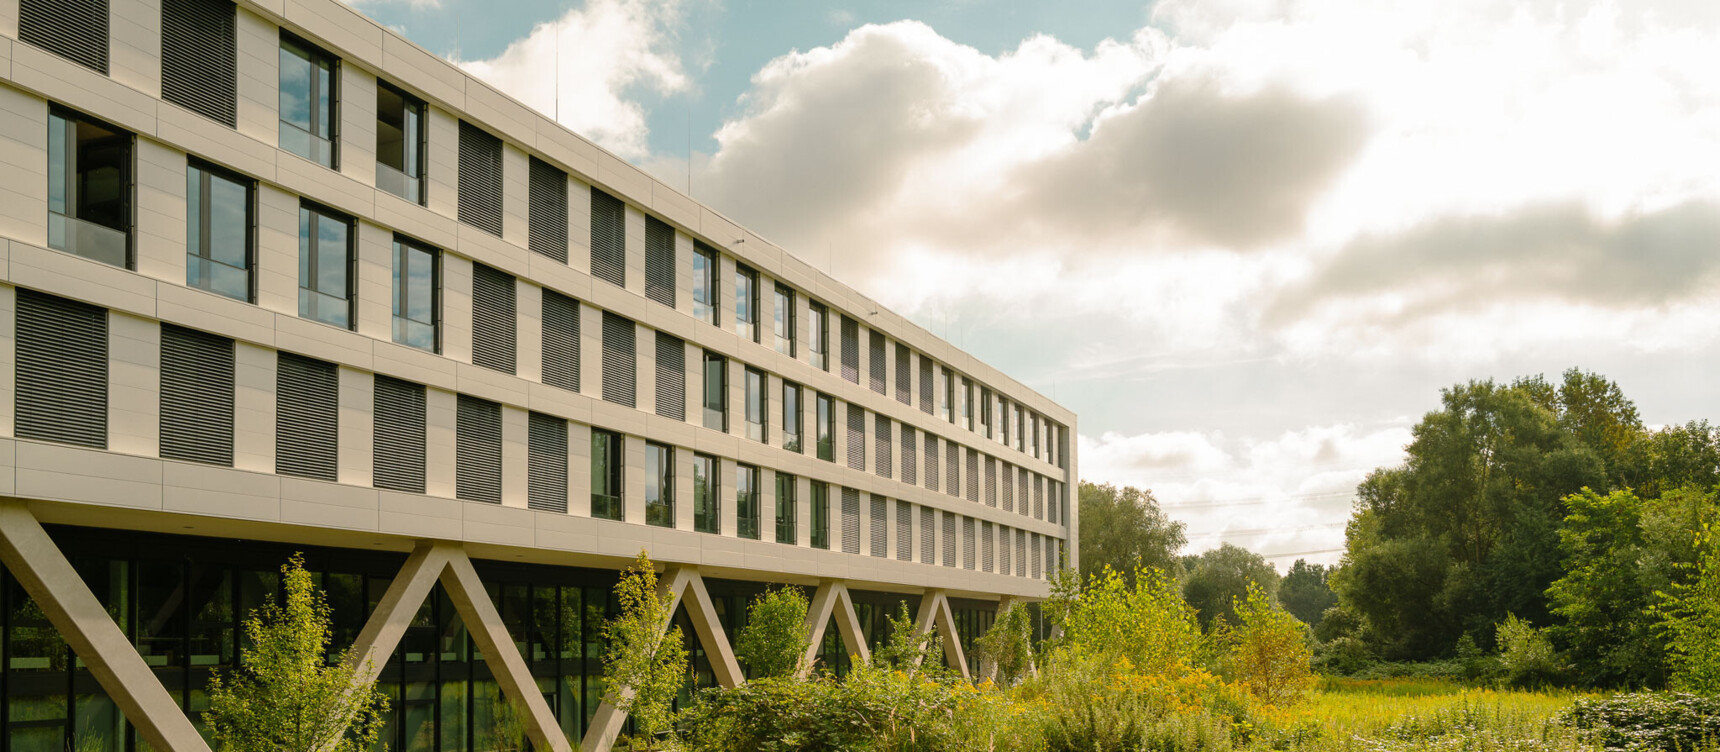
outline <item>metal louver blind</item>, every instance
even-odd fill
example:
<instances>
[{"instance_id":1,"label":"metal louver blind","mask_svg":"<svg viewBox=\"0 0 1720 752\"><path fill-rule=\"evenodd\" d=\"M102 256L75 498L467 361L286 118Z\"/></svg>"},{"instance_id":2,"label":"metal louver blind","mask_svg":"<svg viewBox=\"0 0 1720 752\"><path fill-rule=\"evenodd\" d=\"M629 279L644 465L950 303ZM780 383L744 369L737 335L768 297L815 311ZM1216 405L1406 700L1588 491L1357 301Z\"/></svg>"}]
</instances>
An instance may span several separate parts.
<instances>
[{"instance_id":1,"label":"metal louver blind","mask_svg":"<svg viewBox=\"0 0 1720 752\"><path fill-rule=\"evenodd\" d=\"M950 496L959 498L961 493L959 470L959 465L961 461L960 448L955 442L946 442L945 473L945 492Z\"/></svg>"},{"instance_id":2,"label":"metal louver blind","mask_svg":"<svg viewBox=\"0 0 1720 752\"><path fill-rule=\"evenodd\" d=\"M679 421L685 421L687 401L685 380L686 374L685 354L686 350L684 341L658 331L656 335L655 380L655 410L657 415Z\"/></svg>"},{"instance_id":3,"label":"metal louver blind","mask_svg":"<svg viewBox=\"0 0 1720 752\"><path fill-rule=\"evenodd\" d=\"M1032 534L1031 543L1031 560L1032 570L1031 574L1032 578L1037 579L1042 578L1042 562L1040 557L1042 540L1040 534Z\"/></svg>"},{"instance_id":4,"label":"metal louver blind","mask_svg":"<svg viewBox=\"0 0 1720 752\"><path fill-rule=\"evenodd\" d=\"M498 237L503 236L503 217L502 202L503 184L502 143L499 138L463 120L459 124L458 181L457 215L459 221L480 229Z\"/></svg>"},{"instance_id":5,"label":"metal louver blind","mask_svg":"<svg viewBox=\"0 0 1720 752\"><path fill-rule=\"evenodd\" d=\"M888 522L887 518L888 508L888 499L877 495L872 495L870 506L870 554L874 557L884 558L888 556Z\"/></svg>"},{"instance_id":6,"label":"metal louver blind","mask_svg":"<svg viewBox=\"0 0 1720 752\"><path fill-rule=\"evenodd\" d=\"M895 349L896 355L896 398L902 405L912 405L912 375L911 352L905 344L898 343Z\"/></svg>"},{"instance_id":7,"label":"metal louver blind","mask_svg":"<svg viewBox=\"0 0 1720 752\"><path fill-rule=\"evenodd\" d=\"M1030 472L1025 468L1020 468L1019 471L1018 499L1017 510L1022 516L1030 516L1030 487Z\"/></svg>"},{"instance_id":8,"label":"metal louver blind","mask_svg":"<svg viewBox=\"0 0 1720 752\"><path fill-rule=\"evenodd\" d=\"M869 340L869 369L870 389L879 394L885 394L887 387L887 368L886 357L887 345L885 336L877 330L871 330Z\"/></svg>"},{"instance_id":9,"label":"metal louver blind","mask_svg":"<svg viewBox=\"0 0 1720 752\"><path fill-rule=\"evenodd\" d=\"M161 81L162 98L233 128L237 125L237 75L236 10L232 0L161 0Z\"/></svg>"},{"instance_id":10,"label":"metal louver blind","mask_svg":"<svg viewBox=\"0 0 1720 752\"><path fill-rule=\"evenodd\" d=\"M935 434L928 431L925 435L925 455L926 465L924 477L924 485L927 490L937 491L939 486L940 468L939 441Z\"/></svg>"},{"instance_id":11,"label":"metal louver blind","mask_svg":"<svg viewBox=\"0 0 1720 752\"><path fill-rule=\"evenodd\" d=\"M962 536L962 565L964 569L973 570L976 566L976 549L975 522L973 518L964 516L961 520Z\"/></svg>"},{"instance_id":12,"label":"metal louver blind","mask_svg":"<svg viewBox=\"0 0 1720 752\"><path fill-rule=\"evenodd\" d=\"M856 321L844 315L840 319L841 356L841 374L843 379L855 384L859 384L859 361L858 326Z\"/></svg>"},{"instance_id":13,"label":"metal louver blind","mask_svg":"<svg viewBox=\"0 0 1720 752\"><path fill-rule=\"evenodd\" d=\"M676 279L675 234L673 228L666 223L653 217L646 217L646 283L645 290L647 298L672 308L676 306Z\"/></svg>"},{"instance_id":14,"label":"metal louver blind","mask_svg":"<svg viewBox=\"0 0 1720 752\"><path fill-rule=\"evenodd\" d=\"M1048 510L1048 521L1055 524L1059 522L1058 486L1057 481L1047 480L1047 494L1049 499Z\"/></svg>"},{"instance_id":15,"label":"metal louver blind","mask_svg":"<svg viewBox=\"0 0 1720 752\"><path fill-rule=\"evenodd\" d=\"M516 284L513 276L482 264L473 264L472 325L472 359L474 364L509 374L516 373Z\"/></svg>"},{"instance_id":16,"label":"metal louver blind","mask_svg":"<svg viewBox=\"0 0 1720 752\"><path fill-rule=\"evenodd\" d=\"M846 423L846 449L849 469L864 470L865 441L864 420L864 410L853 403L849 403L845 405Z\"/></svg>"},{"instance_id":17,"label":"metal louver blind","mask_svg":"<svg viewBox=\"0 0 1720 752\"><path fill-rule=\"evenodd\" d=\"M373 485L377 488L420 494L425 492L426 464L426 391L421 385L379 375L374 380L374 398Z\"/></svg>"},{"instance_id":18,"label":"metal louver blind","mask_svg":"<svg viewBox=\"0 0 1720 752\"><path fill-rule=\"evenodd\" d=\"M926 414L934 414L934 365L930 358L922 356L919 362L920 370L919 409Z\"/></svg>"},{"instance_id":19,"label":"metal louver blind","mask_svg":"<svg viewBox=\"0 0 1720 752\"><path fill-rule=\"evenodd\" d=\"M981 570L989 573L994 572L995 530L994 523L986 521L982 523L981 536Z\"/></svg>"},{"instance_id":20,"label":"metal louver blind","mask_svg":"<svg viewBox=\"0 0 1720 752\"><path fill-rule=\"evenodd\" d=\"M936 564L936 540L935 535L936 513L931 507L920 506L920 563Z\"/></svg>"},{"instance_id":21,"label":"metal louver blind","mask_svg":"<svg viewBox=\"0 0 1720 752\"><path fill-rule=\"evenodd\" d=\"M860 554L859 491L852 488L842 488L841 520L842 530L842 551L845 553Z\"/></svg>"},{"instance_id":22,"label":"metal louver blind","mask_svg":"<svg viewBox=\"0 0 1720 752\"><path fill-rule=\"evenodd\" d=\"M528 243L530 250L562 263L567 263L568 239L568 183L566 173L552 165L532 156L529 163Z\"/></svg>"},{"instance_id":23,"label":"metal louver blind","mask_svg":"<svg viewBox=\"0 0 1720 752\"><path fill-rule=\"evenodd\" d=\"M592 187L590 207L591 219L590 266L592 276L625 288L625 209L622 200Z\"/></svg>"},{"instance_id":24,"label":"metal louver blind","mask_svg":"<svg viewBox=\"0 0 1720 752\"><path fill-rule=\"evenodd\" d=\"M972 449L966 449L966 483L965 488L967 501L976 503L980 501L979 490L979 465L977 452Z\"/></svg>"},{"instance_id":25,"label":"metal louver blind","mask_svg":"<svg viewBox=\"0 0 1720 752\"><path fill-rule=\"evenodd\" d=\"M882 414L875 414L875 472L879 477L888 478L893 477L893 449L892 428L890 419Z\"/></svg>"},{"instance_id":26,"label":"metal louver blind","mask_svg":"<svg viewBox=\"0 0 1720 752\"><path fill-rule=\"evenodd\" d=\"M941 517L942 564L947 567L955 567L957 560L955 525L955 516L953 512L943 511Z\"/></svg>"},{"instance_id":27,"label":"metal louver blind","mask_svg":"<svg viewBox=\"0 0 1720 752\"><path fill-rule=\"evenodd\" d=\"M1020 577L1024 577L1028 576L1028 557L1026 545L1027 535L1026 531L1017 529L1015 537L1016 559L1016 574Z\"/></svg>"},{"instance_id":28,"label":"metal louver blind","mask_svg":"<svg viewBox=\"0 0 1720 752\"><path fill-rule=\"evenodd\" d=\"M562 513L567 512L568 486L568 422L555 416L534 412L529 414L528 441L528 507L535 510Z\"/></svg>"},{"instance_id":29,"label":"metal louver blind","mask_svg":"<svg viewBox=\"0 0 1720 752\"><path fill-rule=\"evenodd\" d=\"M985 460L984 485L985 501L987 505L994 508L998 507L997 482L996 483L997 465L995 458L987 456Z\"/></svg>"},{"instance_id":30,"label":"metal louver blind","mask_svg":"<svg viewBox=\"0 0 1720 752\"><path fill-rule=\"evenodd\" d=\"M500 504L502 497L502 428L501 408L499 404L462 394L458 395L456 419L456 497L465 500L479 501Z\"/></svg>"},{"instance_id":31,"label":"metal louver blind","mask_svg":"<svg viewBox=\"0 0 1720 752\"><path fill-rule=\"evenodd\" d=\"M16 293L15 434L20 438L45 440L98 448L107 447L108 367L108 310L21 288Z\"/></svg>"},{"instance_id":32,"label":"metal louver blind","mask_svg":"<svg viewBox=\"0 0 1720 752\"><path fill-rule=\"evenodd\" d=\"M1046 536L1043 540L1045 567L1044 571L1047 578L1055 575L1058 564L1057 547L1054 539Z\"/></svg>"},{"instance_id":33,"label":"metal louver blind","mask_svg":"<svg viewBox=\"0 0 1720 752\"><path fill-rule=\"evenodd\" d=\"M286 352L277 352L276 473L332 481L338 481L338 367L334 364Z\"/></svg>"},{"instance_id":34,"label":"metal louver blind","mask_svg":"<svg viewBox=\"0 0 1720 752\"><path fill-rule=\"evenodd\" d=\"M105 0L22 0L18 8L18 38L106 75L109 71L109 3Z\"/></svg>"},{"instance_id":35,"label":"metal louver blind","mask_svg":"<svg viewBox=\"0 0 1720 752\"><path fill-rule=\"evenodd\" d=\"M580 305L578 301L548 289L543 289L543 308L542 379L545 384L573 391L580 390Z\"/></svg>"},{"instance_id":36,"label":"metal louver blind","mask_svg":"<svg viewBox=\"0 0 1720 752\"><path fill-rule=\"evenodd\" d=\"M168 324L161 324L160 455L164 458L231 466L233 462L234 400L234 342L229 339Z\"/></svg>"},{"instance_id":37,"label":"metal louver blind","mask_svg":"<svg viewBox=\"0 0 1720 752\"><path fill-rule=\"evenodd\" d=\"M1044 507L1043 480L1042 476L1033 475L1033 515L1035 519L1044 520Z\"/></svg>"},{"instance_id":38,"label":"metal louver blind","mask_svg":"<svg viewBox=\"0 0 1720 752\"><path fill-rule=\"evenodd\" d=\"M896 559L900 561L911 561L913 553L912 536L912 519L913 509L911 503L904 501L896 501L896 530L897 546Z\"/></svg>"},{"instance_id":39,"label":"metal louver blind","mask_svg":"<svg viewBox=\"0 0 1720 752\"><path fill-rule=\"evenodd\" d=\"M999 565L998 572L1007 575L1012 573L1011 539L1012 535L1010 528L1000 526L998 531L999 535Z\"/></svg>"},{"instance_id":40,"label":"metal louver blind","mask_svg":"<svg viewBox=\"0 0 1720 752\"><path fill-rule=\"evenodd\" d=\"M1015 508L1014 489L1014 469L1007 463L1003 463L1000 470L1002 489L1002 498L1003 504L1002 508L1006 511L1013 512Z\"/></svg>"},{"instance_id":41,"label":"metal louver blind","mask_svg":"<svg viewBox=\"0 0 1720 752\"><path fill-rule=\"evenodd\" d=\"M606 311L603 315L602 341L603 345L602 400L631 407L636 405L636 377L637 359L635 326L631 320Z\"/></svg>"},{"instance_id":42,"label":"metal louver blind","mask_svg":"<svg viewBox=\"0 0 1720 752\"><path fill-rule=\"evenodd\" d=\"M901 428L902 466L902 481L910 486L918 484L918 439L915 429L911 426L904 423Z\"/></svg>"}]
</instances>

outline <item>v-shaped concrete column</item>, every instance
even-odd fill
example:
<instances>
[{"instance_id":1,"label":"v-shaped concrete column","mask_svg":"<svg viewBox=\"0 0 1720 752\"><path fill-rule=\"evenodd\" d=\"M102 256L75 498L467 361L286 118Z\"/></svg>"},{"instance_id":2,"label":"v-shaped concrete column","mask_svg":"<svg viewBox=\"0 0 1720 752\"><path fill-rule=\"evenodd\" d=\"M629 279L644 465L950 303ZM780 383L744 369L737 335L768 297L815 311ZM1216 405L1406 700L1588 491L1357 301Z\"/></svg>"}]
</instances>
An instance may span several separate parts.
<instances>
[{"instance_id":1,"label":"v-shaped concrete column","mask_svg":"<svg viewBox=\"0 0 1720 752\"><path fill-rule=\"evenodd\" d=\"M947 666L957 669L963 678L971 680L964 653L948 601L943 590L929 590L922 597L916 620L915 635L923 637L935 628L942 638L943 651Z\"/></svg>"},{"instance_id":2,"label":"v-shaped concrete column","mask_svg":"<svg viewBox=\"0 0 1720 752\"><path fill-rule=\"evenodd\" d=\"M843 581L824 580L820 584L809 606L806 623L809 634L809 644L797 673L802 679L811 673L829 620L834 615L845 646L851 655L863 663L870 662L870 652L849 593Z\"/></svg>"}]
</instances>

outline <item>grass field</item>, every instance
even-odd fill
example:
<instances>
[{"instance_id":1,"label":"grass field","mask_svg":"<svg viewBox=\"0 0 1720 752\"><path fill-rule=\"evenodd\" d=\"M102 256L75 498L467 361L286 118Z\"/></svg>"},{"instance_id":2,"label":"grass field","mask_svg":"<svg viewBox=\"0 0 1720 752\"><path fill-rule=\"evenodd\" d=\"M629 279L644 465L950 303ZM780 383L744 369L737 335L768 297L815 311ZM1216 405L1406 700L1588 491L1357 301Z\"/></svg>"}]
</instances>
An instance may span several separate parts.
<instances>
[{"instance_id":1,"label":"grass field","mask_svg":"<svg viewBox=\"0 0 1720 752\"><path fill-rule=\"evenodd\" d=\"M1422 750L1461 752L1519 752L1599 749L1580 739L1574 731L1553 721L1579 695L1568 692L1538 692L1480 689L1440 680L1422 679L1326 679L1311 699L1284 711L1271 711L1266 724L1278 731L1264 735L1257 746L1306 752L1392 752Z\"/></svg>"}]
</instances>

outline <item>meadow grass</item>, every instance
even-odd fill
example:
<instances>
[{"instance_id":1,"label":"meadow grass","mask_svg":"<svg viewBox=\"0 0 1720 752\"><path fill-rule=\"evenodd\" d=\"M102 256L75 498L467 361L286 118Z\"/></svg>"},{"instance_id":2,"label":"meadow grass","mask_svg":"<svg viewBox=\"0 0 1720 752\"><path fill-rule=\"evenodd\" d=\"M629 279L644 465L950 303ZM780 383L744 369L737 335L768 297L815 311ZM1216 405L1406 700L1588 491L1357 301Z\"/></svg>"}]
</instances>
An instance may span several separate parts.
<instances>
[{"instance_id":1,"label":"meadow grass","mask_svg":"<svg viewBox=\"0 0 1720 752\"><path fill-rule=\"evenodd\" d=\"M1597 748L1554 719L1578 694L1566 691L1539 692L1477 688L1438 679L1415 678L1374 680L1327 678L1312 696L1292 708L1268 710L1262 719L1267 730L1253 746L1300 752L1406 752L1424 750L1444 752L1587 752Z\"/></svg>"}]
</instances>

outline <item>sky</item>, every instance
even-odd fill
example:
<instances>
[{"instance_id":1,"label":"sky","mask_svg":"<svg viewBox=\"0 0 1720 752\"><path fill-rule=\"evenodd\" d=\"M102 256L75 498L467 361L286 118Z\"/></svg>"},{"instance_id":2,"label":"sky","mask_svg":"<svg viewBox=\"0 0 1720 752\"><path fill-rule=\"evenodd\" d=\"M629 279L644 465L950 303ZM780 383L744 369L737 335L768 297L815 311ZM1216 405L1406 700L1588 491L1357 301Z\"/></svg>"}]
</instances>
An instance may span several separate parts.
<instances>
[{"instance_id":1,"label":"sky","mask_svg":"<svg viewBox=\"0 0 1720 752\"><path fill-rule=\"evenodd\" d=\"M1155 2L992 0L805 2L730 0L353 0L362 10L1077 412L1081 478L1147 488L1188 529L1192 553L1229 541L1265 554L1282 570L1296 558L1337 562L1356 484L1373 468L1402 463L1411 428L1453 383L1586 369L1616 380L1652 426L1720 417L1720 349L1720 4L1705 0L1448 0L1159 0Z\"/></svg>"}]
</instances>

